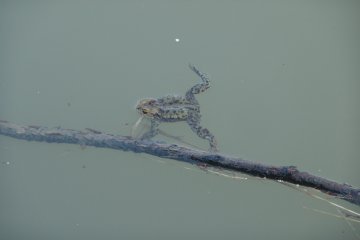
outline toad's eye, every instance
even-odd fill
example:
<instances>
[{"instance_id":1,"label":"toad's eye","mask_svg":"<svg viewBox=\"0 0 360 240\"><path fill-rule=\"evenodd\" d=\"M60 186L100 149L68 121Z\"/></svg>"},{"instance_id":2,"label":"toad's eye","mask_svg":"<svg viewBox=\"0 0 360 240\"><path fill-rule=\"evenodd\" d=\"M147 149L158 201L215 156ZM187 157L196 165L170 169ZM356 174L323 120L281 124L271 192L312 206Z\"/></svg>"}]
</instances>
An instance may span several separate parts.
<instances>
[{"instance_id":1,"label":"toad's eye","mask_svg":"<svg viewBox=\"0 0 360 240\"><path fill-rule=\"evenodd\" d=\"M149 111L147 109L143 109L142 112L143 114L147 114Z\"/></svg>"}]
</instances>

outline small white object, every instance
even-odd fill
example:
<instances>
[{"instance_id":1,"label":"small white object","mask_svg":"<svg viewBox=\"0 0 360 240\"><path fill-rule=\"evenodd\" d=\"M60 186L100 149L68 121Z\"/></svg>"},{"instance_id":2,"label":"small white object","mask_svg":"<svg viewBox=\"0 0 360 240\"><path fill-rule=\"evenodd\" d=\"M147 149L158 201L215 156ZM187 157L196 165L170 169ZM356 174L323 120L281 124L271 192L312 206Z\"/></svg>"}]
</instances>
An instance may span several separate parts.
<instances>
[{"instance_id":1,"label":"small white object","mask_svg":"<svg viewBox=\"0 0 360 240\"><path fill-rule=\"evenodd\" d=\"M179 38L175 38L175 42L179 42L181 40Z\"/></svg>"}]
</instances>

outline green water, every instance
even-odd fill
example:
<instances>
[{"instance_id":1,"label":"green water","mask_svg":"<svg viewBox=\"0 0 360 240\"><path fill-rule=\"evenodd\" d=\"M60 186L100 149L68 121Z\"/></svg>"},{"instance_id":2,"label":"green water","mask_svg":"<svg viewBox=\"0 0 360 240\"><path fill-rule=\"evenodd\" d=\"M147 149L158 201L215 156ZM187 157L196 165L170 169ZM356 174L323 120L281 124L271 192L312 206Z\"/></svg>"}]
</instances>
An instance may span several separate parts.
<instances>
[{"instance_id":1,"label":"green water","mask_svg":"<svg viewBox=\"0 0 360 240\"><path fill-rule=\"evenodd\" d=\"M360 187L360 112L359 108L360 72L359 1L159 1L3 1L0 6L0 119L17 123L81 129L88 127L111 133L129 135L138 117L134 107L138 98L162 96L171 93L183 94L199 79L186 67L190 62L209 75L213 87L198 96L203 117L202 124L211 130L217 138L221 152L274 165L296 165L300 169L334 180ZM256 178L236 179L221 176L181 162L140 154L72 145L27 142L0 136L0 239L278 239L359 239L360 225L353 222L351 228L346 221L310 210L316 209L338 214L337 210L324 202L277 183ZM208 148L208 143L195 135L185 123L161 124L161 129L201 148ZM359 212L359 207L337 200L332 200ZM158 135L158 140L175 141Z\"/></svg>"}]
</instances>

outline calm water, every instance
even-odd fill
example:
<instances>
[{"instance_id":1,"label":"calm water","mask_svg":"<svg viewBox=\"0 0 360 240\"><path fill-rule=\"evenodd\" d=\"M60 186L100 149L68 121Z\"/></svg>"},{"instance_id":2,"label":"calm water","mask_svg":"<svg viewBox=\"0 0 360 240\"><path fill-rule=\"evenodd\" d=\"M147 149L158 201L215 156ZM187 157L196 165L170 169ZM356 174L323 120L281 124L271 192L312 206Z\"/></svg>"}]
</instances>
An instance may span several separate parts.
<instances>
[{"instance_id":1,"label":"calm water","mask_svg":"<svg viewBox=\"0 0 360 240\"><path fill-rule=\"evenodd\" d=\"M296 165L301 169L338 181L360 186L360 133L359 122L360 58L359 1L144 1L2 1L0 7L0 118L18 123L81 129L88 127L127 136L138 117L133 106L140 97L156 97L171 93L182 94L199 79L186 67L192 62L211 77L212 87L198 97L202 110L202 123L216 135L221 152L276 165ZM147 155L72 145L27 142L0 136L0 239L266 239L359 239L360 225L352 222L353 229L342 219L315 212L310 208L338 214L329 204L277 183L256 178L234 179L204 171L195 166ZM207 142L196 137L185 123L161 124L161 129L201 148L207 148ZM345 202L333 200L356 211L360 209ZM175 141L159 136L160 140Z\"/></svg>"}]
</instances>

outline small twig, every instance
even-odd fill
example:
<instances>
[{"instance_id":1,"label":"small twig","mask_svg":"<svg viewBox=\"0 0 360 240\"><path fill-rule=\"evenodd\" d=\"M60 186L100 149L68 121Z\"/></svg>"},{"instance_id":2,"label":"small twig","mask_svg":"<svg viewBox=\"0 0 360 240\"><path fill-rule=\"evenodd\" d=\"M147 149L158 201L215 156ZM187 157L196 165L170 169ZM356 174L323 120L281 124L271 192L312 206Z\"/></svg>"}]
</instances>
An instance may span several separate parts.
<instances>
[{"instance_id":1,"label":"small twig","mask_svg":"<svg viewBox=\"0 0 360 240\"><path fill-rule=\"evenodd\" d=\"M20 125L0 120L0 134L19 139L31 141L40 141L52 143L60 143L77 144L105 148L117 149L119 150L146 153L163 158L168 158L193 163L201 163L233 170L254 176L270 179L285 181L291 183L314 188L330 195L332 195L360 206L360 189L347 184L342 184L305 172L301 172L294 166L273 166L251 161L214 152L209 152L177 145L147 140L141 140L135 139L129 136L122 136L104 133L94 129L83 131L59 128L51 128L36 126L30 126Z\"/></svg>"}]
</instances>

